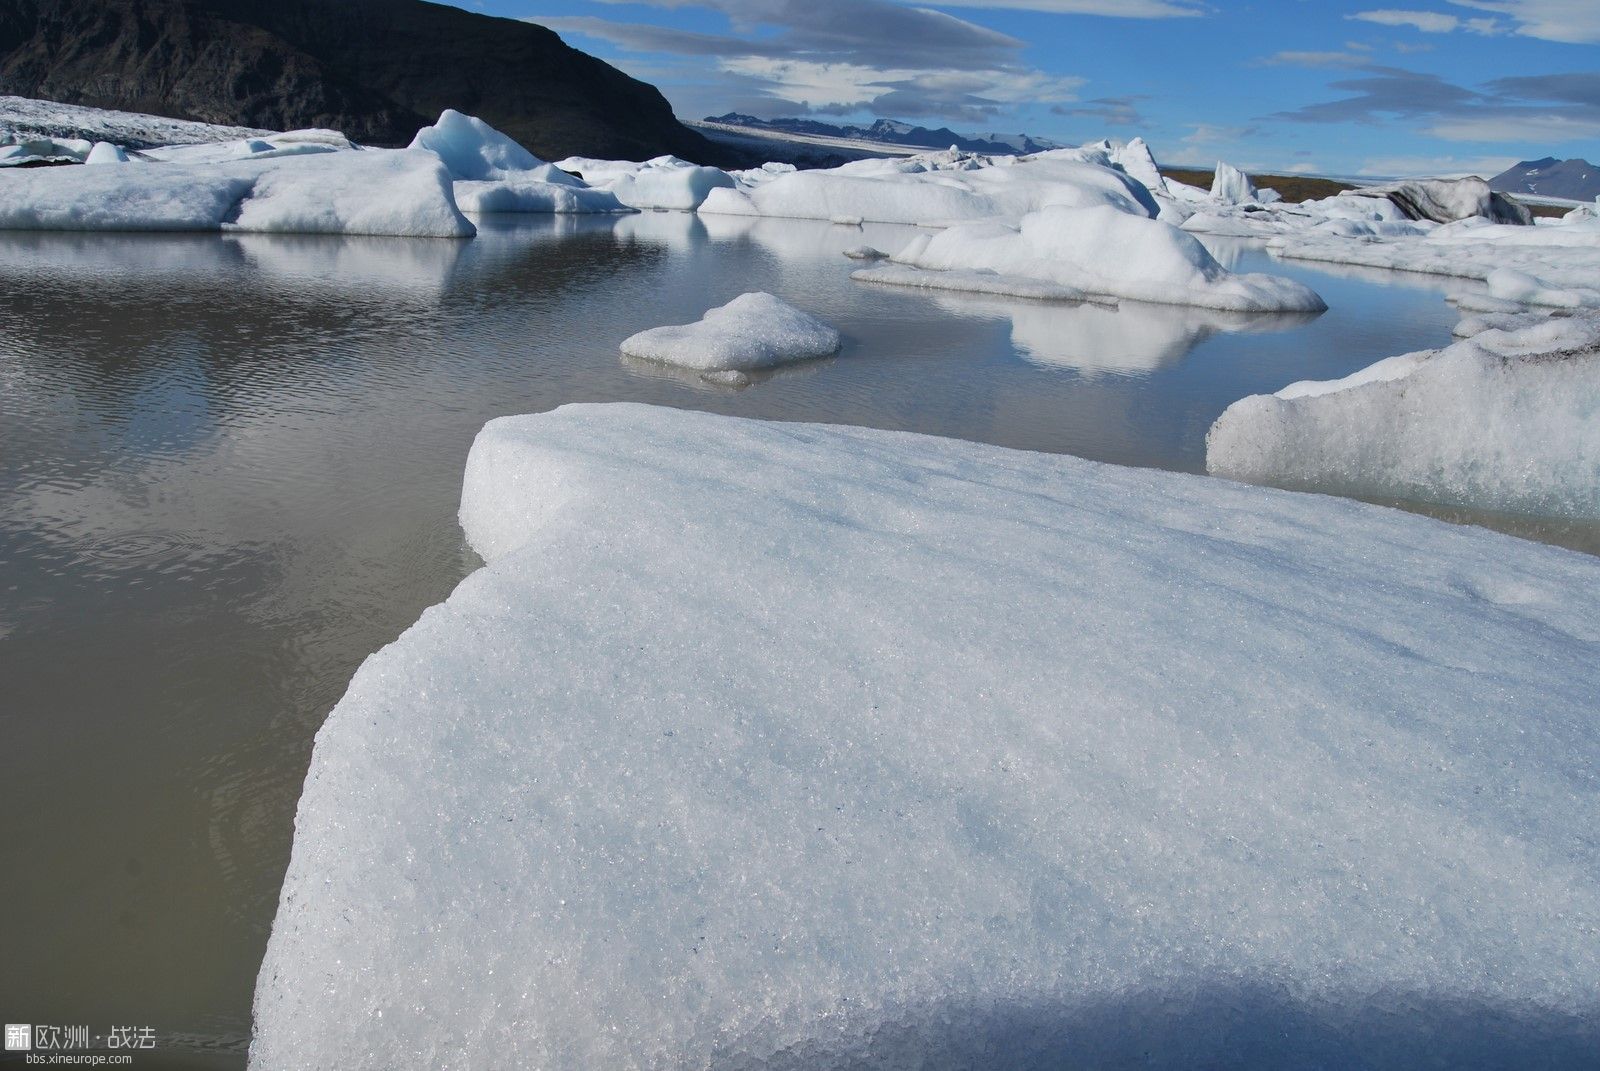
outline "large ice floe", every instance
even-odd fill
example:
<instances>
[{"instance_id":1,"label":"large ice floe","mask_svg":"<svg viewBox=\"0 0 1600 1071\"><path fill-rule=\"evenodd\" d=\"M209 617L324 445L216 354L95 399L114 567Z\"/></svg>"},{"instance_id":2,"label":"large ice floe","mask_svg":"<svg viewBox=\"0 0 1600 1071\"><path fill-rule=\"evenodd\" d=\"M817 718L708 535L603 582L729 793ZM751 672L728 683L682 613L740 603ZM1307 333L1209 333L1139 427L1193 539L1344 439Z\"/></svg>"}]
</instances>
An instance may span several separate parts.
<instances>
[{"instance_id":1,"label":"large ice floe","mask_svg":"<svg viewBox=\"0 0 1600 1071\"><path fill-rule=\"evenodd\" d=\"M960 274L935 281L878 269L862 269L854 277L867 281L936 286L1039 298L1041 285L1062 288L1061 296L1124 298L1154 303L1190 305L1222 310L1259 312L1320 311L1327 307L1317 294L1298 281L1262 274L1235 274L1225 269L1194 236L1159 220L1106 205L1094 207L1051 207L1026 215L1016 227L1000 222L965 224L916 238L893 258L900 266Z\"/></svg>"},{"instance_id":2,"label":"large ice floe","mask_svg":"<svg viewBox=\"0 0 1600 1071\"><path fill-rule=\"evenodd\" d=\"M719 376L738 383L743 373L833 354L840 348L840 336L836 329L768 293L746 293L707 313L696 323L651 328L623 340L620 350L630 358L661 363Z\"/></svg>"},{"instance_id":3,"label":"large ice floe","mask_svg":"<svg viewBox=\"0 0 1600 1071\"><path fill-rule=\"evenodd\" d=\"M1108 206L1153 218L1161 209L1145 186L1114 166L1108 155L1097 147L1046 152L1024 157L991 157L954 150L905 158L861 160L830 170L799 171L768 177L756 184L711 192L699 209L702 213L913 224L933 224L998 219L1016 221L1027 214L1052 205L1079 207Z\"/></svg>"},{"instance_id":4,"label":"large ice floe","mask_svg":"<svg viewBox=\"0 0 1600 1071\"><path fill-rule=\"evenodd\" d=\"M1505 318L1469 327L1469 337L1444 349L1391 357L1340 381L1295 383L1274 395L1249 397L1230 405L1208 433L1207 464L1213 474L1278 485L1562 517L1600 519L1600 314L1567 318Z\"/></svg>"},{"instance_id":5,"label":"large ice floe","mask_svg":"<svg viewBox=\"0 0 1600 1071\"><path fill-rule=\"evenodd\" d=\"M281 901L256 989L253 1069L388 1068L1243 1068L1583 1067L1600 1045L1599 841L1600 559L1349 501L890 432L757 422L638 406L570 406L488 424L469 457L460 520L486 566L361 668L317 737Z\"/></svg>"},{"instance_id":6,"label":"large ice floe","mask_svg":"<svg viewBox=\"0 0 1600 1071\"><path fill-rule=\"evenodd\" d=\"M406 151L336 151L275 155L268 149L262 158L247 157L228 162L185 163L176 161L108 166L66 167L0 172L0 229L151 231L242 231L446 237L469 237L475 230L457 209L447 172L433 153Z\"/></svg>"}]
</instances>

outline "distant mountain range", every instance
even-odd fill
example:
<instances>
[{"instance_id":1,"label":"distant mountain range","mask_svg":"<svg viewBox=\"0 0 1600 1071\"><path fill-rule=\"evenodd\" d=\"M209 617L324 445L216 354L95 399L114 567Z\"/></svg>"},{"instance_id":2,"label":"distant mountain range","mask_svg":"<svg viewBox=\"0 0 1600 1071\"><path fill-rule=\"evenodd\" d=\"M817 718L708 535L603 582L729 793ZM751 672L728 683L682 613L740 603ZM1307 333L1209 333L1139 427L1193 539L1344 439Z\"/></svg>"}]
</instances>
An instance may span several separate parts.
<instances>
[{"instance_id":1,"label":"distant mountain range","mask_svg":"<svg viewBox=\"0 0 1600 1071\"><path fill-rule=\"evenodd\" d=\"M749 129L827 138L872 142L886 145L944 149L954 146L964 151L992 154L1027 154L1062 147L1059 143L1022 134L980 133L963 135L943 127L932 129L887 119L879 119L869 126L839 125L801 118L762 119L746 114L731 112L724 115L707 117L704 122Z\"/></svg>"},{"instance_id":2,"label":"distant mountain range","mask_svg":"<svg viewBox=\"0 0 1600 1071\"><path fill-rule=\"evenodd\" d=\"M1521 162L1490 180L1491 189L1498 192L1587 201L1600 197L1600 167L1578 158L1561 161L1552 156L1541 159Z\"/></svg>"},{"instance_id":3,"label":"distant mountain range","mask_svg":"<svg viewBox=\"0 0 1600 1071\"><path fill-rule=\"evenodd\" d=\"M418 0L0 0L0 93L231 126L280 130L316 126L336 128L359 141L377 145L403 144L447 107L477 115L545 158L576 154L638 160L669 152L707 164L724 161L729 153L678 122L665 98L655 89L568 45L545 27Z\"/></svg>"}]
</instances>

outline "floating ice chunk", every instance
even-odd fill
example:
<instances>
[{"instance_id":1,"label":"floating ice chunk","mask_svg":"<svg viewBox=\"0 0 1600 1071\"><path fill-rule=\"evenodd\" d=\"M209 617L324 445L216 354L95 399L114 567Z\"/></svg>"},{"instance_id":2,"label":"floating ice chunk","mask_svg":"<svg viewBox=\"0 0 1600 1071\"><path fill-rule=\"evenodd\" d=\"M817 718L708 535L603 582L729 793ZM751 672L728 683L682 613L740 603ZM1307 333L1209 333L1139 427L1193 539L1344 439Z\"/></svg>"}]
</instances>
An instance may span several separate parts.
<instances>
[{"instance_id":1,"label":"floating ice chunk","mask_svg":"<svg viewBox=\"0 0 1600 1071\"><path fill-rule=\"evenodd\" d=\"M894 259L910 266L935 270L987 271L1011 278L1049 282L1095 295L1236 311L1320 311L1326 308L1319 296L1299 282L1269 275L1235 275L1222 266L1196 238L1166 223L1106 207L1088 208L1051 207L1025 217L1018 229L999 223L967 224L916 239Z\"/></svg>"},{"instance_id":2,"label":"floating ice chunk","mask_svg":"<svg viewBox=\"0 0 1600 1071\"><path fill-rule=\"evenodd\" d=\"M499 213L542 213L575 214L615 213L632 211L607 190L590 189L576 184L550 182L529 176L489 181L456 181L453 185L456 202L462 212L470 214Z\"/></svg>"},{"instance_id":3,"label":"floating ice chunk","mask_svg":"<svg viewBox=\"0 0 1600 1071\"><path fill-rule=\"evenodd\" d=\"M84 160L85 164L96 165L128 163L130 158L127 152L120 147L106 142L98 142L93 147Z\"/></svg>"},{"instance_id":4,"label":"floating ice chunk","mask_svg":"<svg viewBox=\"0 0 1600 1071\"><path fill-rule=\"evenodd\" d=\"M0 229L120 230L125 231L220 230L441 237L468 237L475 231L455 205L447 172L431 152L381 151L333 152L207 164L160 163L149 166L54 168L5 174L0 199Z\"/></svg>"},{"instance_id":5,"label":"floating ice chunk","mask_svg":"<svg viewBox=\"0 0 1600 1071\"><path fill-rule=\"evenodd\" d=\"M849 259L860 260L880 260L888 258L888 254L874 247L867 245L859 245L844 250L843 255Z\"/></svg>"},{"instance_id":6,"label":"floating ice chunk","mask_svg":"<svg viewBox=\"0 0 1600 1071\"><path fill-rule=\"evenodd\" d=\"M1421 235L1405 235L1393 226L1376 227L1373 234L1351 241L1329 226L1315 226L1272 237L1268 246L1275 255L1287 258L1350 264L1488 281L1490 274L1506 269L1536 278L1540 288L1553 293L1591 291L1600 275L1600 220L1576 220L1535 227L1495 224L1481 217L1471 217L1441 225L1419 222L1409 225L1425 229ZM1485 294L1459 296L1458 305L1485 311L1504 311L1504 298ZM1387 200L1344 196L1334 199L1358 204L1391 205ZM1573 302L1572 293L1567 294L1555 305Z\"/></svg>"},{"instance_id":7,"label":"floating ice chunk","mask_svg":"<svg viewBox=\"0 0 1600 1071\"><path fill-rule=\"evenodd\" d=\"M840 336L834 328L765 292L746 293L725 305L708 311L700 321L688 325L660 327L641 332L622 342L622 351L628 356L705 372L759 369L829 355L839 350Z\"/></svg>"},{"instance_id":8,"label":"floating ice chunk","mask_svg":"<svg viewBox=\"0 0 1600 1071\"><path fill-rule=\"evenodd\" d=\"M1487 326L1448 348L1392 357L1340 381L1295 383L1274 395L1248 397L1230 406L1210 429L1207 445L1207 468L1215 474L1253 481L1344 493L1382 496L1552 516L1600 519L1600 317L1588 315L1499 328Z\"/></svg>"},{"instance_id":9,"label":"floating ice chunk","mask_svg":"<svg viewBox=\"0 0 1600 1071\"><path fill-rule=\"evenodd\" d=\"M1254 203L1259 200L1256 190L1248 175L1228 163L1220 161L1216 165L1211 193L1211 199L1226 204Z\"/></svg>"},{"instance_id":10,"label":"floating ice chunk","mask_svg":"<svg viewBox=\"0 0 1600 1071\"><path fill-rule=\"evenodd\" d=\"M1582 1067L1600 1042L1592 1001L1600 980L1600 800L1593 700L1600 689L1600 560L1348 501L891 432L740 420L637 406L570 406L488 424L471 449L460 516L470 542L489 564L360 669L316 738L281 901L257 984L251 1066L259 1071L467 1068L1154 1068Z\"/></svg>"},{"instance_id":11,"label":"floating ice chunk","mask_svg":"<svg viewBox=\"0 0 1600 1071\"><path fill-rule=\"evenodd\" d=\"M0 145L0 168L43 163L70 164L83 162L92 150L93 143L79 139L57 139L45 137L26 137L9 144Z\"/></svg>"},{"instance_id":12,"label":"floating ice chunk","mask_svg":"<svg viewBox=\"0 0 1600 1071\"><path fill-rule=\"evenodd\" d=\"M514 174L528 172L544 166L544 162L515 141L478 118L447 108L434 125L419 129L409 148L430 151L438 155L454 178L479 181L505 178Z\"/></svg>"}]
</instances>

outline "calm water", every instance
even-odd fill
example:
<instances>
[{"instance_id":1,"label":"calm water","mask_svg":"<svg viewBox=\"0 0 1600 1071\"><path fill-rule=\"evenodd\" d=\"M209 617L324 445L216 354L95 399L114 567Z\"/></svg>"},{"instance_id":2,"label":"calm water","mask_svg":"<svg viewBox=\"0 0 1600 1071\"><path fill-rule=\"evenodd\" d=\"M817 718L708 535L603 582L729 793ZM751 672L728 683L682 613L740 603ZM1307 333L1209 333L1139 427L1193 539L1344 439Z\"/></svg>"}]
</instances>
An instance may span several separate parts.
<instances>
[{"instance_id":1,"label":"calm water","mask_svg":"<svg viewBox=\"0 0 1600 1071\"><path fill-rule=\"evenodd\" d=\"M894 250L905 230L649 214L613 220L490 223L476 241L0 235L0 848L1 1008L10 1022L150 1025L199 1065L242 1066L252 988L290 847L293 813L315 731L363 657L392 639L476 565L454 522L465 451L486 419L581 400L627 399L752 416L906 429L1125 463L1202 471L1204 431L1230 401L1299 379L1339 377L1387 355L1446 343L1455 315L1425 278L1311 270L1235 246L1219 250L1238 266L1304 278L1333 306L1323 317L1249 318L1163 308L1102 309L928 294L852 284L841 250L864 241ZM845 333L842 354L732 390L618 358L617 342L639 328L688 319L749 289L767 289L818 313ZM1533 527L1535 535L1594 548L1595 531Z\"/></svg>"}]
</instances>

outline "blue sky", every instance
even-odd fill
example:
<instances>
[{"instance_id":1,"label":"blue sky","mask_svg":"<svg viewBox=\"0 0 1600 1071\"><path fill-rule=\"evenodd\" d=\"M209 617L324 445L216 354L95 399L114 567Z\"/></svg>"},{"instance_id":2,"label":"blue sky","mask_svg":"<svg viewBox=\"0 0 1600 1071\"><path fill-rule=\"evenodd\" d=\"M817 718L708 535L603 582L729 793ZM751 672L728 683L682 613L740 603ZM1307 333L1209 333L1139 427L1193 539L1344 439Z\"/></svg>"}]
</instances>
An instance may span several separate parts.
<instances>
[{"instance_id":1,"label":"blue sky","mask_svg":"<svg viewBox=\"0 0 1600 1071\"><path fill-rule=\"evenodd\" d=\"M1311 0L970 0L954 3L859 0L460 0L460 6L548 24L570 43L660 87L683 118L734 111L854 121L882 116L970 131L1019 131L1069 142L1144 134L1163 161L1209 164L1221 157L1249 169L1341 174L1494 173L1513 160L1547 155L1600 157L1600 0L1421 0L1396 6Z\"/></svg>"}]
</instances>

